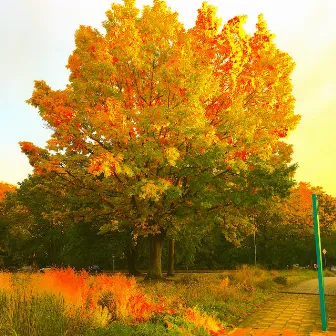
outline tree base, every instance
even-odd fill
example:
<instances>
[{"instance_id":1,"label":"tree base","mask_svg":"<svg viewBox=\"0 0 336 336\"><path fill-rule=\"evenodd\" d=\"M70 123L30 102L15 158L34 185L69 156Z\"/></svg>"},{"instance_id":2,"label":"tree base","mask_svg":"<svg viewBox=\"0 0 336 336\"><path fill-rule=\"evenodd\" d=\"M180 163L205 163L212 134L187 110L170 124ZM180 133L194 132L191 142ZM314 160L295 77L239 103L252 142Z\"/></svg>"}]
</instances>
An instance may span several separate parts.
<instances>
[{"instance_id":1,"label":"tree base","mask_svg":"<svg viewBox=\"0 0 336 336\"><path fill-rule=\"evenodd\" d=\"M136 270L132 272L129 272L128 276L136 276L134 277L138 276L142 276L145 274L137 270Z\"/></svg>"},{"instance_id":2,"label":"tree base","mask_svg":"<svg viewBox=\"0 0 336 336\"><path fill-rule=\"evenodd\" d=\"M144 281L149 281L154 280L154 281L158 280L160 281L164 279L164 277L162 276L157 275L153 275L147 274L144 279Z\"/></svg>"},{"instance_id":3,"label":"tree base","mask_svg":"<svg viewBox=\"0 0 336 336\"><path fill-rule=\"evenodd\" d=\"M143 281L146 282L152 282L156 283L158 282L163 283L161 282L173 283L176 281L163 276L161 277L148 277L146 276Z\"/></svg>"}]
</instances>

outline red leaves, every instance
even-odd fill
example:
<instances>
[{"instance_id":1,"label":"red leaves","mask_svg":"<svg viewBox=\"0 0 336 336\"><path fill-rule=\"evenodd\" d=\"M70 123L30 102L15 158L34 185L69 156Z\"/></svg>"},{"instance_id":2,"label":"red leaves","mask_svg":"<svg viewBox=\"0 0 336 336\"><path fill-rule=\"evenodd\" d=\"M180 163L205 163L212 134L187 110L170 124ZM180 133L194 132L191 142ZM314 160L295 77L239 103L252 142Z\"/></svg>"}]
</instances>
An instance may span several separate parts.
<instances>
[{"instance_id":1,"label":"red leaves","mask_svg":"<svg viewBox=\"0 0 336 336\"><path fill-rule=\"evenodd\" d=\"M279 137L282 138L286 137L287 135L288 128L286 126L284 129L279 132L278 133Z\"/></svg>"},{"instance_id":2,"label":"red leaves","mask_svg":"<svg viewBox=\"0 0 336 336\"><path fill-rule=\"evenodd\" d=\"M137 321L143 321L147 320L155 313L163 313L165 310L165 304L163 301L161 304L157 304L153 302L150 301L148 297L144 296L146 295L142 293L138 293L135 295L130 297L130 316L131 316Z\"/></svg>"},{"instance_id":3,"label":"red leaves","mask_svg":"<svg viewBox=\"0 0 336 336\"><path fill-rule=\"evenodd\" d=\"M158 142L163 145L167 145L171 143L171 141L162 137L158 139Z\"/></svg>"},{"instance_id":4,"label":"red leaves","mask_svg":"<svg viewBox=\"0 0 336 336\"><path fill-rule=\"evenodd\" d=\"M66 120L68 122L73 118L74 114L74 112L72 110L68 109L64 109L63 112L63 116Z\"/></svg>"},{"instance_id":5,"label":"red leaves","mask_svg":"<svg viewBox=\"0 0 336 336\"><path fill-rule=\"evenodd\" d=\"M131 137L134 136L138 135L139 133L138 129L134 127L130 129L129 134Z\"/></svg>"},{"instance_id":6,"label":"red leaves","mask_svg":"<svg viewBox=\"0 0 336 336\"><path fill-rule=\"evenodd\" d=\"M283 138L287 136L288 132L288 127L285 126L283 127L282 128L273 130L271 133L276 135L280 138Z\"/></svg>"},{"instance_id":7,"label":"red leaves","mask_svg":"<svg viewBox=\"0 0 336 336\"><path fill-rule=\"evenodd\" d=\"M238 24L240 21L239 17L236 16L232 18L233 19L228 20L227 24L229 25L233 25L231 26Z\"/></svg>"},{"instance_id":8,"label":"red leaves","mask_svg":"<svg viewBox=\"0 0 336 336\"><path fill-rule=\"evenodd\" d=\"M25 152L31 152L36 150L36 148L34 144L30 142L20 142L21 148L22 151Z\"/></svg>"},{"instance_id":9,"label":"red leaves","mask_svg":"<svg viewBox=\"0 0 336 336\"><path fill-rule=\"evenodd\" d=\"M232 69L233 65L234 64L230 61L229 61L225 63L222 67L223 70L227 72L228 71Z\"/></svg>"},{"instance_id":10,"label":"red leaves","mask_svg":"<svg viewBox=\"0 0 336 336\"><path fill-rule=\"evenodd\" d=\"M271 82L267 84L267 87L269 90L272 89L272 88L274 84L274 83Z\"/></svg>"},{"instance_id":11,"label":"red leaves","mask_svg":"<svg viewBox=\"0 0 336 336\"><path fill-rule=\"evenodd\" d=\"M120 60L116 57L112 57L114 58L112 59L113 63L116 63Z\"/></svg>"},{"instance_id":12,"label":"red leaves","mask_svg":"<svg viewBox=\"0 0 336 336\"><path fill-rule=\"evenodd\" d=\"M187 89L185 88L180 88L180 90L179 90L181 95L183 96L187 94L186 93Z\"/></svg>"},{"instance_id":13,"label":"red leaves","mask_svg":"<svg viewBox=\"0 0 336 336\"><path fill-rule=\"evenodd\" d=\"M235 156L240 158L244 161L246 161L247 157L246 159L246 154L247 154L246 150L242 150L244 151L239 151L235 152Z\"/></svg>"}]
</instances>

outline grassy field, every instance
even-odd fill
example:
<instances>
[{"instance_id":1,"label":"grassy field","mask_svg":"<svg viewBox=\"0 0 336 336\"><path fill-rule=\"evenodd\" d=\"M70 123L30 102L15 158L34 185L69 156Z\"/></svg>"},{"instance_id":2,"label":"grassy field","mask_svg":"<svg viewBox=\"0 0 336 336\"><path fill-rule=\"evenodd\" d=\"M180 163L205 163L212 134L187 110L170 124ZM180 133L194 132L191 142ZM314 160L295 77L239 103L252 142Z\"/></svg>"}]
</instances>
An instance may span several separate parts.
<instances>
[{"instance_id":1,"label":"grassy field","mask_svg":"<svg viewBox=\"0 0 336 336\"><path fill-rule=\"evenodd\" d=\"M45 274L35 273L0 273L0 334L4 336L52 336L65 335L69 336L138 335L224 335L226 331L238 324L246 317L267 301L275 297L279 291L289 284L316 277L318 273L307 270L269 271L259 268L243 266L235 271L227 271L212 273L197 273L179 274L174 278L160 282L146 282L141 278L128 278L122 274L90 276L85 272L78 273L71 269L53 270Z\"/></svg>"}]
</instances>

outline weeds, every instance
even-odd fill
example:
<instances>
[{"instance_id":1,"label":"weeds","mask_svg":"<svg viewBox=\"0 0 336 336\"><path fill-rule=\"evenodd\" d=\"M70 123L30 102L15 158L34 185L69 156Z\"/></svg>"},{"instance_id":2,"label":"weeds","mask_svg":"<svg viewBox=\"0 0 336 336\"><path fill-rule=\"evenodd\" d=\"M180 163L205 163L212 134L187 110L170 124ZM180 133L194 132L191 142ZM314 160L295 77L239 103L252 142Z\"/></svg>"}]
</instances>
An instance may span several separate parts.
<instances>
[{"instance_id":1,"label":"weeds","mask_svg":"<svg viewBox=\"0 0 336 336\"><path fill-rule=\"evenodd\" d=\"M265 270L261 268L243 265L235 271L211 274L192 274L176 276L171 282L137 282L135 278L127 278L120 274L112 276L101 275L91 276L84 272L77 273L71 269L54 270L44 274L20 274L0 273L0 334L4 336L18 335L23 336L78 336L100 336L113 334L128 335L222 335L226 327L237 323L274 295L286 282L290 283L294 280L316 277L316 271L288 271L282 272Z\"/></svg>"}]
</instances>

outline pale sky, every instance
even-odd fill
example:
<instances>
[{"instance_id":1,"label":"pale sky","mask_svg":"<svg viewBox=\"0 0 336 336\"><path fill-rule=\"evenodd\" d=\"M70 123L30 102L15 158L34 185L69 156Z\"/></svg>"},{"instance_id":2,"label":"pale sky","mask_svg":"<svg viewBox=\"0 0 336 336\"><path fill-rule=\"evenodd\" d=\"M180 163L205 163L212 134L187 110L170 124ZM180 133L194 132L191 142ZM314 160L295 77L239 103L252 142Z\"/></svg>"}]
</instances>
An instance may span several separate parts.
<instances>
[{"instance_id":1,"label":"pale sky","mask_svg":"<svg viewBox=\"0 0 336 336\"><path fill-rule=\"evenodd\" d=\"M51 132L43 128L43 123L36 110L24 102L32 96L33 81L43 79L54 89L63 89L67 83L69 74L65 67L68 57L74 49L74 34L79 25L89 25L103 31L101 23L105 18L105 11L110 8L112 0L0 0L0 30L1 34L0 61L0 180L14 184L23 180L32 170L25 155L21 153L18 141L29 141L43 147ZM269 28L276 36L275 42L280 49L290 54L296 63L296 67L293 73L294 95L296 99L295 113L302 115L301 123L289 137L287 141L294 144L293 161L299 163L296 180L310 183L314 186L322 186L327 193L336 198L336 0L209 0L208 3L216 6L218 10L217 14L225 22L236 15L249 15L245 28L248 33L253 33L258 14L263 13ZM197 13L197 9L201 7L202 0L166 0L167 4L179 14L179 18L187 28L193 26ZM143 4L152 4L150 0L138 0L137 5L140 9Z\"/></svg>"}]
</instances>

